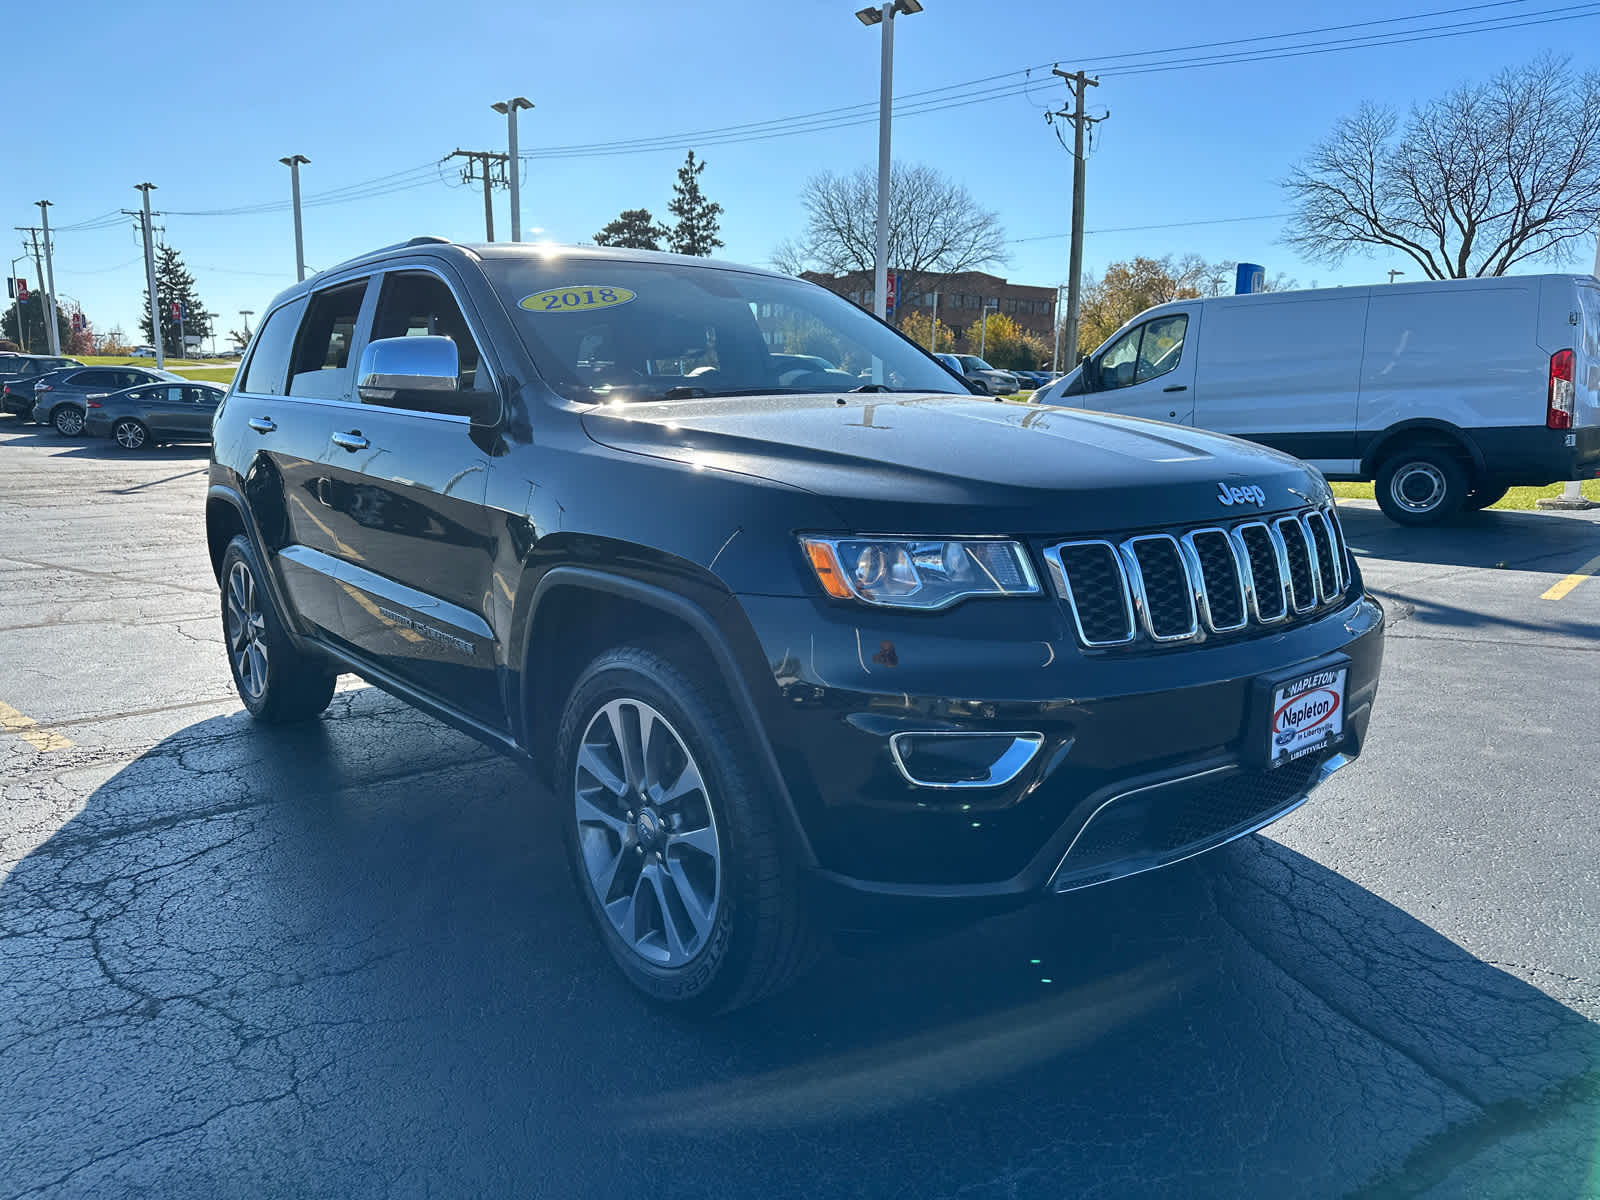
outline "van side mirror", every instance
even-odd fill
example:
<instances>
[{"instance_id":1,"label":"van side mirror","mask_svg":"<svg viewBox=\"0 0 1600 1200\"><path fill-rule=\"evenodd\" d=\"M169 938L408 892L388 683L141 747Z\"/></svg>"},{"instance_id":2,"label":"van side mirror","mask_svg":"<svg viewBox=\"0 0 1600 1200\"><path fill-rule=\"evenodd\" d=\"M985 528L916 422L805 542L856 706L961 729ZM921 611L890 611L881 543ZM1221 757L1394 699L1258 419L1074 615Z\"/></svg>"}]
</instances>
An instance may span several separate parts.
<instances>
[{"instance_id":1,"label":"van side mirror","mask_svg":"<svg viewBox=\"0 0 1600 1200\"><path fill-rule=\"evenodd\" d=\"M477 420L490 419L498 410L498 398L492 393L460 389L459 380L459 352L454 340L439 335L380 339L369 343L362 353L357 374L357 396L364 403L464 416Z\"/></svg>"}]
</instances>

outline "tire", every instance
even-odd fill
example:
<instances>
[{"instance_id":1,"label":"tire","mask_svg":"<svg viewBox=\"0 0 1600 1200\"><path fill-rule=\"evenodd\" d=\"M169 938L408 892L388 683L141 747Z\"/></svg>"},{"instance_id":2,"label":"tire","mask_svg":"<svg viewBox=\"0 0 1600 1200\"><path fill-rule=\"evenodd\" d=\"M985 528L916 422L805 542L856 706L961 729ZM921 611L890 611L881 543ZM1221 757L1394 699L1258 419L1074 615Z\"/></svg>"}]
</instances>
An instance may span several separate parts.
<instances>
[{"instance_id":1,"label":"tire","mask_svg":"<svg viewBox=\"0 0 1600 1200\"><path fill-rule=\"evenodd\" d=\"M1479 511L1496 503L1505 496L1510 489L1510 485L1486 481L1475 486L1465 499L1464 508L1470 511Z\"/></svg>"},{"instance_id":2,"label":"tire","mask_svg":"<svg viewBox=\"0 0 1600 1200\"><path fill-rule=\"evenodd\" d=\"M142 423L134 419L124 417L113 424L110 435L124 450L137 451L151 444L148 431Z\"/></svg>"},{"instance_id":3,"label":"tire","mask_svg":"<svg viewBox=\"0 0 1600 1200\"><path fill-rule=\"evenodd\" d=\"M73 405L63 404L52 410L50 422L59 434L68 437L76 437L82 434L84 426L84 413Z\"/></svg>"},{"instance_id":4,"label":"tire","mask_svg":"<svg viewBox=\"0 0 1600 1200\"><path fill-rule=\"evenodd\" d=\"M1385 461L1378 471L1375 482L1375 494L1380 507L1389 519L1403 525L1417 526L1437 523L1455 515L1465 503L1469 489L1468 477L1460 462L1448 451L1432 446L1417 446L1398 452Z\"/></svg>"},{"instance_id":5,"label":"tire","mask_svg":"<svg viewBox=\"0 0 1600 1200\"><path fill-rule=\"evenodd\" d=\"M567 856L580 899L617 966L638 991L663 1006L692 1016L728 1012L784 988L815 960L819 948L802 901L798 871L783 851L779 817L738 714L722 689L651 648L621 647L602 654L580 674L566 703L557 740L556 793L564 813ZM633 779L618 749L631 735L636 748L648 729L649 755L634 754Z\"/></svg>"},{"instance_id":6,"label":"tire","mask_svg":"<svg viewBox=\"0 0 1600 1200\"><path fill-rule=\"evenodd\" d=\"M242 703L254 718L270 724L286 724L314 719L330 704L338 676L325 663L296 649L289 639L262 582L265 578L247 538L239 534L230 541L223 560L221 610L230 668Z\"/></svg>"}]
</instances>

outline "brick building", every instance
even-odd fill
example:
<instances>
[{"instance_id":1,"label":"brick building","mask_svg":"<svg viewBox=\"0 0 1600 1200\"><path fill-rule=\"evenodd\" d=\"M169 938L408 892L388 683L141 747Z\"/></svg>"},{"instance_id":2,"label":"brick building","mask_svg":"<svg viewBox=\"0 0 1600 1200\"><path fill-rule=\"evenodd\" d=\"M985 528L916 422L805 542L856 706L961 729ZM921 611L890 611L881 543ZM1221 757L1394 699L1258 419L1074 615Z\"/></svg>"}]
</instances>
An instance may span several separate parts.
<instances>
[{"instance_id":1,"label":"brick building","mask_svg":"<svg viewBox=\"0 0 1600 1200\"><path fill-rule=\"evenodd\" d=\"M905 294L903 283L897 314L902 315L915 311L934 316L960 336L978 319L985 306L1011 317L1024 329L1039 335L1049 342L1054 339L1056 288L1013 284L1002 278L983 272L974 271L951 274L928 273L917 277L915 294ZM873 307L873 272L858 271L835 276L816 272L804 272L801 277L825 287L870 311Z\"/></svg>"}]
</instances>

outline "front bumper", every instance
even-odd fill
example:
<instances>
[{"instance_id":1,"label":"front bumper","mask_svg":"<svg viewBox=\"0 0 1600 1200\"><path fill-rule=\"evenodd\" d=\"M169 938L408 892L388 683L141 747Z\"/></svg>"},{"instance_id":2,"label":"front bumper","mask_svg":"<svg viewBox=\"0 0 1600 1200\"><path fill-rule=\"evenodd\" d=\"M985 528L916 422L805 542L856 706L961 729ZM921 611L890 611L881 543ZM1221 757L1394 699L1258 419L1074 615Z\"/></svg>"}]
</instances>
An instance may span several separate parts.
<instances>
[{"instance_id":1,"label":"front bumper","mask_svg":"<svg viewBox=\"0 0 1600 1200\"><path fill-rule=\"evenodd\" d=\"M818 897L838 924L870 928L921 911L965 916L1004 910L1054 890L1069 890L1163 865L1250 832L1297 806L1321 780L1323 766L1355 758L1365 739L1382 658L1383 614L1376 602L1360 594L1315 621L1251 638L1133 652L1080 650L1060 606L1049 599L970 602L942 614L902 614L807 599L740 597L774 672L779 696L765 722L778 761L818 865L813 877ZM1345 739L1295 763L1267 770L1256 759L1263 735L1252 699L1259 680L1332 655L1347 659ZM1023 770L1003 786L953 789L917 786L905 778L890 739L911 732L1039 733L1042 744Z\"/></svg>"}]
</instances>

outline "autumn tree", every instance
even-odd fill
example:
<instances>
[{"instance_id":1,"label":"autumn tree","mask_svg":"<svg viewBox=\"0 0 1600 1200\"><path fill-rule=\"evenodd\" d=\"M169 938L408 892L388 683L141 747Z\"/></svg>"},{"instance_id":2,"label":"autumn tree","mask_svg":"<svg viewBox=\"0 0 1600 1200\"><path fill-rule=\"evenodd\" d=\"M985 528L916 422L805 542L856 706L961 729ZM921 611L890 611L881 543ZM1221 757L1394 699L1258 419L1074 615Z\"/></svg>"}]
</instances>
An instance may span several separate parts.
<instances>
[{"instance_id":1,"label":"autumn tree","mask_svg":"<svg viewBox=\"0 0 1600 1200\"><path fill-rule=\"evenodd\" d=\"M1197 254L1177 256L1139 257L1110 264L1102 278L1084 280L1080 317L1079 353L1087 353L1099 346L1121 326L1147 308L1174 300L1232 294L1237 264L1231 261L1210 262ZM1280 273L1268 279L1262 290L1273 291L1292 289L1296 282Z\"/></svg>"},{"instance_id":2,"label":"autumn tree","mask_svg":"<svg viewBox=\"0 0 1600 1200\"><path fill-rule=\"evenodd\" d=\"M993 366L1005 369L1035 370L1050 357L1052 347L1046 344L1043 338L1026 330L1013 318L1003 313L988 311L982 321L975 321L965 332L962 349L964 353L980 354Z\"/></svg>"},{"instance_id":3,"label":"autumn tree","mask_svg":"<svg viewBox=\"0 0 1600 1200\"><path fill-rule=\"evenodd\" d=\"M927 275L971 270L1004 262L1005 233L995 213L980 207L964 187L929 166L895 163L890 172L888 266L898 274L898 293L906 298L925 292ZM825 171L808 179L800 198L808 216L805 230L799 239L783 243L774 251L773 262L790 275L812 268L835 274L876 269L877 174L875 168L863 167L846 176Z\"/></svg>"},{"instance_id":4,"label":"autumn tree","mask_svg":"<svg viewBox=\"0 0 1600 1200\"><path fill-rule=\"evenodd\" d=\"M930 352L947 353L956 351L958 339L955 332L941 320L937 320L927 313L913 309L905 314L898 324L899 331L909 339ZM936 338L933 326L937 323Z\"/></svg>"},{"instance_id":5,"label":"autumn tree","mask_svg":"<svg viewBox=\"0 0 1600 1200\"><path fill-rule=\"evenodd\" d=\"M660 250L660 241L670 235L671 231L656 221L648 209L625 210L595 235L594 240L597 245L643 250L656 251Z\"/></svg>"},{"instance_id":6,"label":"autumn tree","mask_svg":"<svg viewBox=\"0 0 1600 1200\"><path fill-rule=\"evenodd\" d=\"M1294 169L1284 185L1295 207L1286 240L1307 257L1336 265L1353 253L1398 252L1416 263L1428 279L1502 275L1521 262L1570 260L1577 240L1591 238L1600 213L1600 72L1573 73L1565 59L1547 58L1501 72L1488 82L1466 85L1414 108L1403 118L1391 108L1367 103L1348 116Z\"/></svg>"},{"instance_id":7,"label":"autumn tree","mask_svg":"<svg viewBox=\"0 0 1600 1200\"><path fill-rule=\"evenodd\" d=\"M699 178L706 166L703 160L697 162L694 152L689 150L684 166L679 168L673 196L667 208L677 221L668 234L668 247L672 252L689 255L706 256L724 244L719 235L719 218L724 209L720 204L707 200L701 189Z\"/></svg>"}]
</instances>

